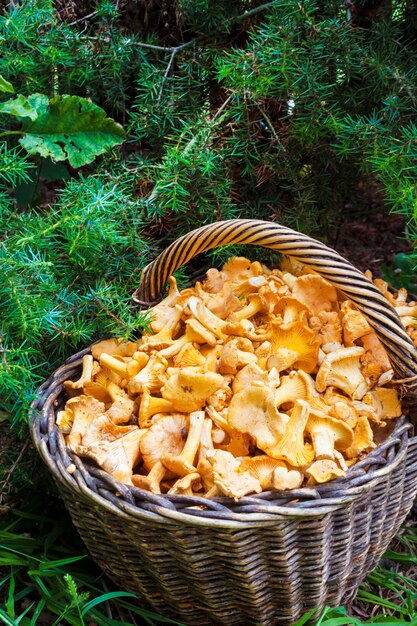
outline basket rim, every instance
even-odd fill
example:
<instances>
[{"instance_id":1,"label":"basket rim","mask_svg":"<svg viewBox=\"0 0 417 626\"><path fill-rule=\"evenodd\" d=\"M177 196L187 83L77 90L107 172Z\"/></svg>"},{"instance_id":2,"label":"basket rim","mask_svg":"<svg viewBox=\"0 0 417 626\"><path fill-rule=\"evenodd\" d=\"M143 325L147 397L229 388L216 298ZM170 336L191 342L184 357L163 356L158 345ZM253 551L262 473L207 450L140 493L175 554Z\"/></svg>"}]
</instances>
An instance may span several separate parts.
<instances>
[{"instance_id":1,"label":"basket rim","mask_svg":"<svg viewBox=\"0 0 417 626\"><path fill-rule=\"evenodd\" d=\"M63 382L79 372L83 355L90 353L91 346L70 357L39 388L29 414L29 426L33 442L49 468L55 480L64 488L83 496L87 499L127 519L138 519L169 524L186 523L196 525L229 528L240 528L274 524L278 519L317 518L331 513L340 508L351 506L353 502L372 489L394 471L397 466L405 460L408 446L417 443L417 437L410 439L411 424L406 416L397 418L392 433L362 460L348 469L346 476L314 487L282 492L267 491L235 500L227 497L207 499L197 496L157 494L118 482L109 474L68 450L63 437L55 422L55 410L59 408L59 399L64 395Z\"/></svg>"}]
</instances>

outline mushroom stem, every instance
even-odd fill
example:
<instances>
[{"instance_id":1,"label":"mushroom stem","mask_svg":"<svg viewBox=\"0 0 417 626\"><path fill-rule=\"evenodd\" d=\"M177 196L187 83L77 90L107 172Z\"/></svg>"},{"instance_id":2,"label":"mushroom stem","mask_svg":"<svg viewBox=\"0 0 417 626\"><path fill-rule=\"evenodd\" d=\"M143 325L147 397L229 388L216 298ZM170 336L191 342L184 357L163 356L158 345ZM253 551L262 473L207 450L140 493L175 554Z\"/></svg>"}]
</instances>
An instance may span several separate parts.
<instances>
[{"instance_id":1,"label":"mushroom stem","mask_svg":"<svg viewBox=\"0 0 417 626\"><path fill-rule=\"evenodd\" d=\"M139 424L141 428L146 428L150 426L152 416L158 413L168 413L174 411L173 405L168 400L151 396L148 390L145 389L142 396L140 405L139 416Z\"/></svg>"},{"instance_id":2,"label":"mushroom stem","mask_svg":"<svg viewBox=\"0 0 417 626\"><path fill-rule=\"evenodd\" d=\"M204 423L204 411L196 411L190 414L190 425L187 439L182 451L178 456L174 456L171 454L163 454L161 458L162 463L169 469L178 475L183 476L196 471L196 469L193 464L197 452L199 447Z\"/></svg>"},{"instance_id":3,"label":"mushroom stem","mask_svg":"<svg viewBox=\"0 0 417 626\"><path fill-rule=\"evenodd\" d=\"M164 477L167 470L159 460L153 467L147 476L139 475L132 475L132 482L134 486L141 489L145 489L152 492L152 493L159 494L161 493L160 484Z\"/></svg>"},{"instance_id":4,"label":"mushroom stem","mask_svg":"<svg viewBox=\"0 0 417 626\"><path fill-rule=\"evenodd\" d=\"M115 372L124 378L127 378L127 363L119 360L119 359L106 353L102 353L99 358L100 364L103 367L105 367Z\"/></svg>"},{"instance_id":5,"label":"mushroom stem","mask_svg":"<svg viewBox=\"0 0 417 626\"><path fill-rule=\"evenodd\" d=\"M204 449L213 449L212 432L213 421L209 418L205 418L203 423L200 440L200 447ZM201 449L200 452L201 455Z\"/></svg>"},{"instance_id":6,"label":"mushroom stem","mask_svg":"<svg viewBox=\"0 0 417 626\"><path fill-rule=\"evenodd\" d=\"M239 321L243 319L247 319L255 315L262 310L263 306L262 302L258 295L253 296L255 297L250 298L249 297L250 301L248 305L238 311L234 312L233 316L235 320Z\"/></svg>"},{"instance_id":7,"label":"mushroom stem","mask_svg":"<svg viewBox=\"0 0 417 626\"><path fill-rule=\"evenodd\" d=\"M267 450L268 455L273 458L286 460L290 464L295 467L301 467L309 465L313 460L314 454L311 448L308 444L304 444L304 439L303 434L308 420L310 409L308 403L303 400L295 400L294 407L291 413L290 419L287 424L285 435L281 439L271 450Z\"/></svg>"},{"instance_id":8,"label":"mushroom stem","mask_svg":"<svg viewBox=\"0 0 417 626\"><path fill-rule=\"evenodd\" d=\"M312 430L311 435L313 445L315 452L315 458L318 460L323 459L327 459L334 460L334 439L333 435L331 431L317 428L317 429Z\"/></svg>"},{"instance_id":9,"label":"mushroom stem","mask_svg":"<svg viewBox=\"0 0 417 626\"><path fill-rule=\"evenodd\" d=\"M75 390L83 390L83 386L87 383L91 383L94 372L94 362L92 354L85 354L82 360L82 372L80 378L74 382L70 380L64 382L64 387L67 393L72 396L78 392Z\"/></svg>"},{"instance_id":10,"label":"mushroom stem","mask_svg":"<svg viewBox=\"0 0 417 626\"><path fill-rule=\"evenodd\" d=\"M106 353L102 353L99 358L100 365L116 373L122 377L128 379L134 377L142 369L143 369L149 359L149 357L143 353L137 352L134 353L142 356L139 358L132 357L130 361L126 362Z\"/></svg>"}]
</instances>

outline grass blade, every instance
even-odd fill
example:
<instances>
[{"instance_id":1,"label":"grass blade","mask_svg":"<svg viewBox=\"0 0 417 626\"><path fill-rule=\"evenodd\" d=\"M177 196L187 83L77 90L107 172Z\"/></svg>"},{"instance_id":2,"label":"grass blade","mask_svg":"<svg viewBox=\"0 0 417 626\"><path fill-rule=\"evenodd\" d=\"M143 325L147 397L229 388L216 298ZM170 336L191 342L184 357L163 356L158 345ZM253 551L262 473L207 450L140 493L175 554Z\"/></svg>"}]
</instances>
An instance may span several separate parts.
<instances>
[{"instance_id":1,"label":"grass blade","mask_svg":"<svg viewBox=\"0 0 417 626\"><path fill-rule=\"evenodd\" d=\"M93 608L98 605L111 599L122 597L127 597L138 598L135 594L129 592L119 591L111 592L101 595L91 600L85 604L81 612L81 616L83 617Z\"/></svg>"}]
</instances>

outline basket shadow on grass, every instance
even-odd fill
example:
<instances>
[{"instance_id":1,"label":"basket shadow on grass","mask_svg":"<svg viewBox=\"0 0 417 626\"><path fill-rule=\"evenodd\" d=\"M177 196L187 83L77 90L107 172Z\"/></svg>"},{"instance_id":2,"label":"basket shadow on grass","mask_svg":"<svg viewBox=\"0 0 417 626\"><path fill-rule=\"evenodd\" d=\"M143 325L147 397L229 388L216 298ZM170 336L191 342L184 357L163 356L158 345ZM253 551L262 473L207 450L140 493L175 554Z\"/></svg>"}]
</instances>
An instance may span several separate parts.
<instances>
[{"instance_id":1,"label":"basket shadow on grass","mask_svg":"<svg viewBox=\"0 0 417 626\"><path fill-rule=\"evenodd\" d=\"M32 474L33 486L24 488L1 510L0 525L0 622L12 626L59 626L63 624L82 626L93 624L100 626L133 626L145 624L179 623L141 608L135 597L116 588L89 557L49 476L45 471L34 451L30 449L25 454L24 462ZM376 570L369 575L361 585L355 601L345 608L327 609L318 621L311 612L298 621L296 625L311 624L322 626L362 625L376 623L417 625L417 516L414 512L391 544Z\"/></svg>"}]
</instances>

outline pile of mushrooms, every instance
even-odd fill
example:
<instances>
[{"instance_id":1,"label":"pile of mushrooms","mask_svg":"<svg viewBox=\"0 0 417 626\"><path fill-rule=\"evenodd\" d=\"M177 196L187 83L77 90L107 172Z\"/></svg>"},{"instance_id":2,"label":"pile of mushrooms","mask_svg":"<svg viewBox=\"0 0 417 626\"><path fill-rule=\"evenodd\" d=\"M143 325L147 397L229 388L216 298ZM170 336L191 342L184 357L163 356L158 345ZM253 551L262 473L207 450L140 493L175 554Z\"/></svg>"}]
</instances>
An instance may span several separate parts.
<instances>
[{"instance_id":1,"label":"pile of mushrooms","mask_svg":"<svg viewBox=\"0 0 417 626\"><path fill-rule=\"evenodd\" d=\"M287 490L324 482L340 477L391 433L394 419L403 414L396 388L390 385L393 374L386 351L363 315L324 278L288 260L272 271L259 263L236 257L229 260L221 271L210 269L204 282L179 292L174 276L169 279L169 295L151 310L150 330L136 342L119 343L112 338L94 345L91 354L84 356L81 378L63 383L69 399L56 418L70 451L92 460L121 482L157 493L240 497L265 490ZM380 281L379 286L413 332L417 333L417 304L407 304L403 289L394 297Z\"/></svg>"}]
</instances>

